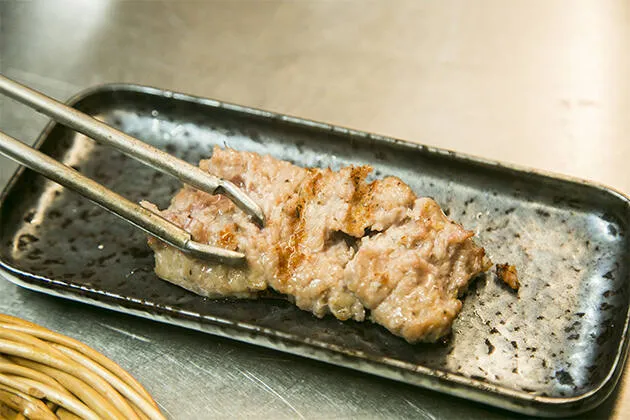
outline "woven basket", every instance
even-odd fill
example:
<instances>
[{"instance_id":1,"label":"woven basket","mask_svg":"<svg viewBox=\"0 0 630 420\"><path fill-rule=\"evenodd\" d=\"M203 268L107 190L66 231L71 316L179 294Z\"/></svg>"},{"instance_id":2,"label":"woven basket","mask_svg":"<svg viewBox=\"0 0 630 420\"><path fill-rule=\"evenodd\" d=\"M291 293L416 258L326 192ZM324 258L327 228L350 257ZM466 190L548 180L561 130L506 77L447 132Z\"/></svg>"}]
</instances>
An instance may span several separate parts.
<instances>
[{"instance_id":1,"label":"woven basket","mask_svg":"<svg viewBox=\"0 0 630 420\"><path fill-rule=\"evenodd\" d=\"M82 343L32 323L0 313L0 418L17 419L81 419L164 419L155 402L143 387L129 374L108 358Z\"/></svg>"}]
</instances>

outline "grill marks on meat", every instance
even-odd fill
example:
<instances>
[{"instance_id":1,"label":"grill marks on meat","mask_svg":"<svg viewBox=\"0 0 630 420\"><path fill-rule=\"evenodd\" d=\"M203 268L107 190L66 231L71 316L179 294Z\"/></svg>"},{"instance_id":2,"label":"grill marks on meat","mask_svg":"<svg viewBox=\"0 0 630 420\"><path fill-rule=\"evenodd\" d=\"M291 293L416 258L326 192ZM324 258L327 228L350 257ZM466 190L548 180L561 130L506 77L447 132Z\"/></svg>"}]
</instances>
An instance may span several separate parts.
<instances>
[{"instance_id":1,"label":"grill marks on meat","mask_svg":"<svg viewBox=\"0 0 630 420\"><path fill-rule=\"evenodd\" d=\"M342 231L350 205L349 201L354 192L350 178L352 174L351 168L346 168L338 173L330 170L309 169L292 202L287 203L288 213L293 215L293 231L287 240L277 244L279 259L276 275L269 278L269 284L278 291L293 297L298 307L311 311L320 317L330 312L338 318L344 320L352 318L361 322L365 316L365 310L356 296L348 290L343 281L345 267L354 254L354 250L343 241L332 242L335 232Z\"/></svg>"},{"instance_id":2,"label":"grill marks on meat","mask_svg":"<svg viewBox=\"0 0 630 420\"><path fill-rule=\"evenodd\" d=\"M447 218L432 199L421 198L415 201L413 208L408 210L408 217L401 223L373 237L363 238L357 254L346 268L345 279L347 285L371 312L373 320L398 335L405 337L422 337L422 341L435 341L449 332L451 324L461 308L461 301L456 298L466 287L471 276L485 270L488 265L484 257L484 250L471 242L472 232L468 232Z\"/></svg>"},{"instance_id":3,"label":"grill marks on meat","mask_svg":"<svg viewBox=\"0 0 630 420\"><path fill-rule=\"evenodd\" d=\"M475 275L490 268L483 249L473 243L473 234L447 218L433 199L416 197L412 190L398 178L389 177L369 183L365 181L371 170L369 166L347 167L340 170L300 168L289 163L253 153L215 148L211 159L202 161L199 167L213 174L231 180L242 188L262 207L267 219L266 227L260 230L226 198L207 194L186 186L174 197L169 208L160 212L150 202L144 205L189 231L195 240L247 253L248 265L244 268L227 267L195 259L155 239L148 240L156 255L156 273L162 278L205 296L255 297L258 292L268 287L287 295L299 307L321 317L329 312L341 320L352 319L363 322L369 310L372 320L411 342L436 340L448 333L462 305L458 297Z\"/></svg>"},{"instance_id":4,"label":"grill marks on meat","mask_svg":"<svg viewBox=\"0 0 630 420\"><path fill-rule=\"evenodd\" d=\"M349 202L349 207L344 221L343 232L354 237L362 237L369 222L369 217L375 210L375 203L372 202L370 193L376 183L366 184L365 179L370 172L370 168L364 166L362 167L350 167L350 179L352 183L353 192Z\"/></svg>"},{"instance_id":5,"label":"grill marks on meat","mask_svg":"<svg viewBox=\"0 0 630 420\"><path fill-rule=\"evenodd\" d=\"M382 231L399 222L406 216L407 209L411 208L416 197L412 190L398 178L392 177L387 177L382 180L376 180L369 184L365 183L365 179L373 169L363 165L362 167L351 167L351 178L354 185L354 190L343 231L348 234L359 238L365 236L366 232Z\"/></svg>"}]
</instances>

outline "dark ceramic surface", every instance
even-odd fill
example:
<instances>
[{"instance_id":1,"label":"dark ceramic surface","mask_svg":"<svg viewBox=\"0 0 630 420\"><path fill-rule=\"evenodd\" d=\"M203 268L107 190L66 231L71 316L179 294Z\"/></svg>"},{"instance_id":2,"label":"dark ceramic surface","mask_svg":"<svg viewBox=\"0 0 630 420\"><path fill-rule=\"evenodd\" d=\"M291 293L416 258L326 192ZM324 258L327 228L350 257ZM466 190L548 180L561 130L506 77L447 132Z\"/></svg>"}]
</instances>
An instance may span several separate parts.
<instances>
[{"instance_id":1,"label":"dark ceramic surface","mask_svg":"<svg viewBox=\"0 0 630 420\"><path fill-rule=\"evenodd\" d=\"M339 322L330 316L320 320L278 298L243 301L205 299L158 279L152 271L153 259L144 234L81 197L27 170L18 172L5 191L0 212L1 263L17 283L43 291L319 359L527 413L564 414L586 410L602 400L613 388L625 357L628 310L628 198L594 185L541 175L451 153L320 124L158 90L129 86L107 86L79 96L74 106L134 136L193 163L210 155L213 144L270 154L303 166L330 166L335 169L348 164L370 163L375 169L374 176L397 175L419 194L434 197L452 217L478 233L478 240L495 262L510 262L518 267L522 287L517 296L489 274L478 278L470 290L450 338L443 344L413 346L370 323ZM50 126L37 143L41 150L134 201L147 199L163 207L180 186L179 182L60 126Z\"/></svg>"}]
</instances>

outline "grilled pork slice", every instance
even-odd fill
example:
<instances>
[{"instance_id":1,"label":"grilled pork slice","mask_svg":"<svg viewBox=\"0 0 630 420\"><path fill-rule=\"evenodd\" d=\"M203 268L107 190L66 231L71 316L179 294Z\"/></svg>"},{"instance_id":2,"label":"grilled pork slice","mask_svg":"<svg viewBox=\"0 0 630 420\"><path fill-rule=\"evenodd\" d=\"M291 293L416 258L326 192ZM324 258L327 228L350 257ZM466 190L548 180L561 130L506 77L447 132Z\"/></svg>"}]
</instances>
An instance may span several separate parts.
<instances>
[{"instance_id":1,"label":"grilled pork slice","mask_svg":"<svg viewBox=\"0 0 630 420\"><path fill-rule=\"evenodd\" d=\"M458 298L473 277L489 268L490 262L472 239L473 234L447 218L433 199L417 197L399 178L389 177L369 183L365 181L371 170L369 166L347 167L335 172L329 169L301 168L284 161L252 153L215 148L211 159L201 161L200 168L236 183L262 207L266 217L266 227L260 230L227 198L207 194L186 186L175 196L166 210L160 211L149 202L144 205L190 232L194 240L246 253L248 264L244 267L229 267L193 258L153 238L148 241L156 256L156 272L159 277L204 296L252 297L269 287L288 296L299 307L321 317L329 313L341 320L363 321L367 317L410 342L434 341L447 334L462 305Z\"/></svg>"}]
</instances>

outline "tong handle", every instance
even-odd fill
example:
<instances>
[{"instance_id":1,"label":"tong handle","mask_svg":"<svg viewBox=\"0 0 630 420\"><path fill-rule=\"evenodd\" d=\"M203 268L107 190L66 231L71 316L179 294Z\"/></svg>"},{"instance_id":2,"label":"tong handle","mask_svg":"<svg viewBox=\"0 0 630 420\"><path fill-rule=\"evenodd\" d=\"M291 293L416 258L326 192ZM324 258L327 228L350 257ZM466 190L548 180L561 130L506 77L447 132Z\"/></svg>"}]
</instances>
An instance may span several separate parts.
<instances>
[{"instance_id":1,"label":"tong handle","mask_svg":"<svg viewBox=\"0 0 630 420\"><path fill-rule=\"evenodd\" d=\"M245 260L245 254L211 246L193 241L190 234L169 221L137 204L130 201L71 168L53 159L49 156L11 137L0 131L0 153L60 184L78 193L111 212L148 233L176 247L197 257L206 259L210 258L226 264L242 264Z\"/></svg>"},{"instance_id":2,"label":"tong handle","mask_svg":"<svg viewBox=\"0 0 630 420\"><path fill-rule=\"evenodd\" d=\"M240 208L255 219L260 226L264 226L264 214L259 206L233 183L214 176L202 170L163 151L153 147L73 108L59 102L35 90L29 88L0 74L0 92L50 117L56 121L81 133L99 142L113 147L125 154L150 166L164 173L169 174L198 189L211 194L222 194L227 196Z\"/></svg>"}]
</instances>

